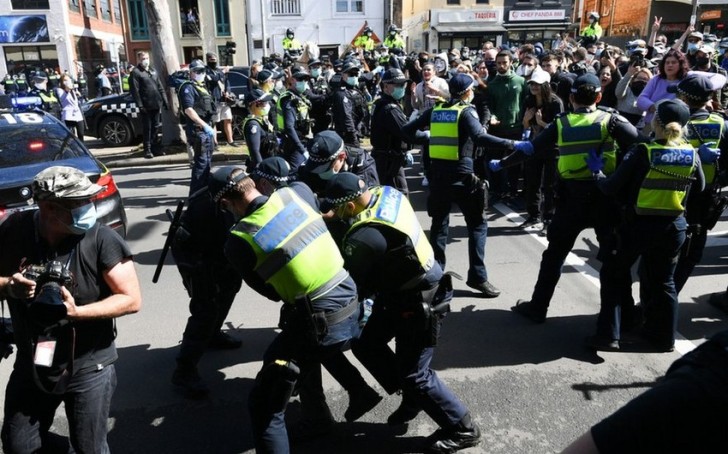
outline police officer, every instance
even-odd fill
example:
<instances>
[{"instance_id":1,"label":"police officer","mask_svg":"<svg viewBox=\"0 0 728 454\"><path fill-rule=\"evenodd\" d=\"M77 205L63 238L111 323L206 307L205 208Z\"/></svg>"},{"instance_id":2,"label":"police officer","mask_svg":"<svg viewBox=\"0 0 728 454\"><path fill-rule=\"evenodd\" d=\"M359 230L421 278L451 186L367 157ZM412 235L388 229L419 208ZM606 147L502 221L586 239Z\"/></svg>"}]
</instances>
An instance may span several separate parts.
<instances>
[{"instance_id":1,"label":"police officer","mask_svg":"<svg viewBox=\"0 0 728 454\"><path fill-rule=\"evenodd\" d=\"M51 68L46 68L46 72L48 76L48 86L49 90L54 90L55 88L59 88L59 83L60 75L58 71L54 70Z\"/></svg>"},{"instance_id":2,"label":"police officer","mask_svg":"<svg viewBox=\"0 0 728 454\"><path fill-rule=\"evenodd\" d=\"M677 326L678 300L673 277L680 249L686 237L687 222L684 216L687 191L703 191L705 183L698 153L685 139L682 132L690 117L689 108L684 102L674 99L658 103L652 123L655 138L647 144L640 144L630 149L611 177L599 181L598 186L603 193L613 196L626 192L626 221L620 228L620 243L613 260L605 260L600 271L601 291L601 307L597 324L597 334L588 341L596 350L619 351L621 321L620 310L627 298L631 299L631 267L640 256L644 271L641 276L640 286L645 314L645 325L642 334L655 351L673 351ZM604 165L601 159L592 153L588 160L596 161L596 165L589 163L590 170L594 172Z\"/></svg>"},{"instance_id":3,"label":"police officer","mask_svg":"<svg viewBox=\"0 0 728 454\"><path fill-rule=\"evenodd\" d=\"M225 254L249 286L262 295L284 303L280 324L281 331L264 353L263 365L248 399L255 445L257 452L290 452L284 418L285 407L298 378L309 384L307 375L316 370L316 365L330 355L348 348L350 339L360 334L359 319L360 312L355 284L343 266L343 260L318 210L314 194L304 185L279 189L267 197L257 190L252 178L244 178L218 195L222 206L236 215L240 220L232 230L225 247ZM300 390L302 401L326 404L321 387L304 386ZM316 241L309 241L313 234Z\"/></svg>"},{"instance_id":4,"label":"police officer","mask_svg":"<svg viewBox=\"0 0 728 454\"><path fill-rule=\"evenodd\" d=\"M211 167L212 155L214 148L214 130L211 126L211 121L216 110L212 96L205 87L206 68L201 60L194 60L189 64L190 80L185 82L180 86L179 93L180 108L185 113L185 130L188 140L192 145L194 153L190 186L190 195L207 185Z\"/></svg>"},{"instance_id":5,"label":"police officer","mask_svg":"<svg viewBox=\"0 0 728 454\"><path fill-rule=\"evenodd\" d=\"M282 140L282 148L283 156L291 166L291 172L296 173L299 167L306 159L306 149L304 144L311 136L311 124L310 115L311 103L304 95L308 88L309 75L302 67L295 67L292 71L292 76L288 78L288 90L281 95L277 104L277 127Z\"/></svg>"},{"instance_id":6,"label":"police officer","mask_svg":"<svg viewBox=\"0 0 728 454\"><path fill-rule=\"evenodd\" d=\"M137 68L131 73L130 92L139 110L139 115L142 125L144 157L148 159L166 154L161 148L160 135L162 124L161 108L168 109L165 91L155 70L151 68L149 54L145 52L137 52Z\"/></svg>"},{"instance_id":7,"label":"police officer","mask_svg":"<svg viewBox=\"0 0 728 454\"><path fill-rule=\"evenodd\" d=\"M221 167L212 174L208 186L200 189L190 196L171 250L186 289L190 297L189 309L190 313L176 361L177 365L172 377L172 384L188 398L203 398L210 391L198 373L197 366L206 348L230 349L239 348L243 343L221 329L236 295L240 289L242 281L223 254L228 231L236 223L231 213L219 209L214 197L228 185L228 181L234 182L246 175L240 171L234 178L228 179L236 167Z\"/></svg>"},{"instance_id":8,"label":"police officer","mask_svg":"<svg viewBox=\"0 0 728 454\"><path fill-rule=\"evenodd\" d=\"M124 75L122 78L122 82L121 87L123 92L129 92L130 90L130 80L131 74L135 67L134 65L130 64L126 65L126 70Z\"/></svg>"},{"instance_id":9,"label":"police officer","mask_svg":"<svg viewBox=\"0 0 728 454\"><path fill-rule=\"evenodd\" d=\"M601 37L603 32L601 27L599 23L600 17L599 13L592 11L594 12L590 12L588 17L589 23L582 31L580 36L582 40L581 45L585 47L591 44L596 43Z\"/></svg>"},{"instance_id":10,"label":"police officer","mask_svg":"<svg viewBox=\"0 0 728 454\"><path fill-rule=\"evenodd\" d=\"M372 152L376 165L381 184L391 186L397 189L407 196L409 192L404 170L404 165L409 167L413 164L412 156L407 149L408 148L401 131L407 120L400 104L406 93L406 86L409 81L400 69L391 68L383 73L381 82L382 90L381 96L374 104L371 124L372 132L371 136Z\"/></svg>"},{"instance_id":11,"label":"police officer","mask_svg":"<svg viewBox=\"0 0 728 454\"><path fill-rule=\"evenodd\" d=\"M289 28L286 31L286 35L283 39L282 44L284 51L284 57L290 60L296 60L302 55L303 47L299 40L295 39L295 35L293 29Z\"/></svg>"},{"instance_id":12,"label":"police officer","mask_svg":"<svg viewBox=\"0 0 728 454\"><path fill-rule=\"evenodd\" d=\"M284 73L269 69L262 69L256 77L259 86L262 91L271 95L271 100L270 102L271 108L268 114L268 118L270 122L277 131L277 105L281 94L286 91L281 80L284 76Z\"/></svg>"},{"instance_id":13,"label":"police officer","mask_svg":"<svg viewBox=\"0 0 728 454\"><path fill-rule=\"evenodd\" d=\"M486 183L478 178L474 173L473 163L475 146L499 146L510 149L523 149L524 143L495 137L487 134L480 121L475 109L472 105L474 81L472 77L463 73L457 73L448 83L451 100L427 110L416 119L404 125L402 129L404 136L414 143L419 141L418 137L429 137L429 148L431 161L429 178L428 213L432 218L430 239L437 261L444 270L446 262L445 250L449 233L449 215L453 202L459 206L464 215L468 233L469 270L466 284L489 298L497 297L500 293L489 281L484 261L487 232L486 206L487 196ZM424 130L429 127L430 131L416 136L415 132Z\"/></svg>"},{"instance_id":14,"label":"police officer","mask_svg":"<svg viewBox=\"0 0 728 454\"><path fill-rule=\"evenodd\" d=\"M249 161L246 165L246 169L253 169L265 158L277 155L279 151L278 139L273 126L269 121L268 116L271 106L272 95L259 89L254 89L247 96L248 109L249 113L243 121L243 128L245 139L249 154Z\"/></svg>"},{"instance_id":15,"label":"police officer","mask_svg":"<svg viewBox=\"0 0 728 454\"><path fill-rule=\"evenodd\" d=\"M388 36L384 39L384 43L390 51L391 53L401 55L404 53L405 43L404 39L400 35L401 30L395 25L391 24L388 29Z\"/></svg>"},{"instance_id":16,"label":"police officer","mask_svg":"<svg viewBox=\"0 0 728 454\"><path fill-rule=\"evenodd\" d=\"M308 62L308 66L311 77L309 84L310 88L306 93L306 97L310 100L312 104L310 114L312 121L312 133L315 134L321 131L329 129L332 121L330 96L331 92L328 81L322 73L322 62L317 59L313 59Z\"/></svg>"},{"instance_id":17,"label":"police officer","mask_svg":"<svg viewBox=\"0 0 728 454\"><path fill-rule=\"evenodd\" d=\"M353 222L342 243L345 265L355 281L361 298L374 298L373 308L360 338L353 342L353 352L390 395L401 388L404 396L402 405L387 420L392 425L405 424L423 410L441 427L428 440L430 452L451 452L477 445L480 440L480 431L464 405L429 366L432 359L440 328L440 320L449 306L449 298L441 298L448 288L437 296L443 272L409 202L401 192L389 186L367 188L364 181L350 173L343 172L335 176L328 185L322 210L335 210L338 216ZM393 353L387 344L394 337L397 351Z\"/></svg>"},{"instance_id":18,"label":"police officer","mask_svg":"<svg viewBox=\"0 0 728 454\"><path fill-rule=\"evenodd\" d=\"M720 195L722 186L726 185L725 173L728 168L728 123L723 116L711 112L706 109L716 88L720 89L726 78L714 76L718 80L716 84L709 78L699 74L692 74L687 76L675 86L667 89L676 93L678 98L685 102L690 109L691 116L687 126L687 138L693 147L699 154L706 182L707 190L702 192L691 191L688 195L686 209L686 218L688 225L687 238L682 248L674 277L676 290L678 295L694 268L701 260L707 239L708 231L713 228L724 210L726 201Z\"/></svg>"},{"instance_id":19,"label":"police officer","mask_svg":"<svg viewBox=\"0 0 728 454\"><path fill-rule=\"evenodd\" d=\"M624 151L639 140L638 132L628 121L610 109L595 107L601 98L601 86L597 77L592 74L585 74L578 77L573 84L569 100L574 108L574 113L563 113L536 136L531 147L524 150L526 154L545 153L558 145L559 155L557 167L560 179L554 216L547 232L548 246L542 257L538 278L530 300L518 300L513 310L537 323L543 323L566 257L573 247L580 232L587 228L594 228L600 245L599 257L603 262L610 258L615 238L613 233L619 218L618 207L598 190L592 173L585 162L589 152L593 150L606 161L603 172L607 175L613 174L617 162L616 145ZM502 167L524 158L524 154L512 154L501 161L493 160L489 163L490 170L497 171Z\"/></svg>"},{"instance_id":20,"label":"police officer","mask_svg":"<svg viewBox=\"0 0 728 454\"><path fill-rule=\"evenodd\" d=\"M42 108L43 110L60 119L61 109L61 105L54 92L48 88L48 75L44 72L36 72L33 78L33 87L29 94L40 97L42 101Z\"/></svg>"},{"instance_id":21,"label":"police officer","mask_svg":"<svg viewBox=\"0 0 728 454\"><path fill-rule=\"evenodd\" d=\"M359 85L359 78L360 66L354 61L349 61L343 65L341 72L341 85L332 92L332 111L335 131L341 136L346 144L360 147L360 130L361 124L365 117L367 112L367 108L366 103L362 94L358 89Z\"/></svg>"},{"instance_id":22,"label":"police officer","mask_svg":"<svg viewBox=\"0 0 728 454\"><path fill-rule=\"evenodd\" d=\"M373 38L372 39L373 31L368 25L362 32L354 41L353 46L364 51L373 51L375 46L375 42Z\"/></svg>"},{"instance_id":23,"label":"police officer","mask_svg":"<svg viewBox=\"0 0 728 454\"><path fill-rule=\"evenodd\" d=\"M6 74L1 83L3 87L3 91L5 95L13 95L17 94L18 88L16 84L16 81L11 74Z\"/></svg>"},{"instance_id":24,"label":"police officer","mask_svg":"<svg viewBox=\"0 0 728 454\"><path fill-rule=\"evenodd\" d=\"M20 96L24 96L28 93L29 89L29 88L25 73L19 73L17 80L16 78L17 94Z\"/></svg>"}]
</instances>

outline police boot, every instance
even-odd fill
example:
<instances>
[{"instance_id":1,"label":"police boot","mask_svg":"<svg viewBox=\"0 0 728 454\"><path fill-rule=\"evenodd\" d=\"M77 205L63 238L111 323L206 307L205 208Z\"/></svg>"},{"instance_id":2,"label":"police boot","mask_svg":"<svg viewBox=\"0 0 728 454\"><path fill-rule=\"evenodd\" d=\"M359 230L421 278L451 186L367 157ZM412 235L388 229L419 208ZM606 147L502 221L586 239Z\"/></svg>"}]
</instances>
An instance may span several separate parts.
<instances>
[{"instance_id":1,"label":"police boot","mask_svg":"<svg viewBox=\"0 0 728 454\"><path fill-rule=\"evenodd\" d=\"M222 331L218 331L212 338L208 344L208 348L213 349L236 349L242 347L242 341L228 333Z\"/></svg>"},{"instance_id":2,"label":"police boot","mask_svg":"<svg viewBox=\"0 0 728 454\"><path fill-rule=\"evenodd\" d=\"M290 440L300 442L310 440L327 435L332 432L336 422L327 406L323 414L315 418L306 418L302 419L288 430L288 435Z\"/></svg>"},{"instance_id":3,"label":"police boot","mask_svg":"<svg viewBox=\"0 0 728 454\"><path fill-rule=\"evenodd\" d=\"M406 393L404 392L400 406L388 417L387 422L390 426L400 426L406 424L417 416L422 409L415 399L411 397Z\"/></svg>"},{"instance_id":4,"label":"police boot","mask_svg":"<svg viewBox=\"0 0 728 454\"><path fill-rule=\"evenodd\" d=\"M192 399L204 399L209 393L209 389L199 375L196 367L178 363L178 365L173 373L171 381L177 391L187 398Z\"/></svg>"},{"instance_id":5,"label":"police boot","mask_svg":"<svg viewBox=\"0 0 728 454\"><path fill-rule=\"evenodd\" d=\"M439 429L428 438L427 452L434 453L452 453L479 444L481 440L481 434L479 428L471 419L468 412L458 424L448 429Z\"/></svg>"},{"instance_id":6,"label":"police boot","mask_svg":"<svg viewBox=\"0 0 728 454\"><path fill-rule=\"evenodd\" d=\"M361 390L354 393L349 393L349 405L344 414L345 420L348 422L352 422L358 419L373 408L382 400L382 396L372 388L367 386Z\"/></svg>"}]
</instances>

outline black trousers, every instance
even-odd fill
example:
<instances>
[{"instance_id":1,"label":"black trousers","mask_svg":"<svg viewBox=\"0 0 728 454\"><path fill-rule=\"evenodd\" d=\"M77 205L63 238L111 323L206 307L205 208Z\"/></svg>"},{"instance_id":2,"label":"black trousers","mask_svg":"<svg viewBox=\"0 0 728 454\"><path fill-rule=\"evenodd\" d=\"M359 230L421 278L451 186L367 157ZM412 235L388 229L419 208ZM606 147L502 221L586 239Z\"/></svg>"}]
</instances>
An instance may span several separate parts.
<instances>
[{"instance_id":1,"label":"black trousers","mask_svg":"<svg viewBox=\"0 0 728 454\"><path fill-rule=\"evenodd\" d=\"M140 111L140 118L143 129L143 148L145 153L151 153L155 155L159 155L162 153L161 144L158 137L162 127L161 114L159 109L154 110L148 109L145 111Z\"/></svg>"}]
</instances>

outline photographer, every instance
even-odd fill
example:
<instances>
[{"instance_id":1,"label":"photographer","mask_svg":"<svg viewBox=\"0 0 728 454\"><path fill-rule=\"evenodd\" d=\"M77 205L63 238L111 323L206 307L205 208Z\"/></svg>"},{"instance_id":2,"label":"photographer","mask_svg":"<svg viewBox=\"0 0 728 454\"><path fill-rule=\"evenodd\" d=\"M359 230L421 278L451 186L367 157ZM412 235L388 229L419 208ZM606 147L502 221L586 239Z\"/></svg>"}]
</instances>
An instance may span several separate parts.
<instances>
[{"instance_id":1,"label":"photographer","mask_svg":"<svg viewBox=\"0 0 728 454\"><path fill-rule=\"evenodd\" d=\"M236 96L231 92L226 73L228 68L222 69L218 67L218 58L215 53L209 52L205 55L207 63L205 85L212 96L216 106L216 112L212 120L215 126L221 121L223 125L223 132L228 146L235 147L241 146L233 140L232 120L233 116L232 114L231 105L235 105L236 100Z\"/></svg>"},{"instance_id":2,"label":"photographer","mask_svg":"<svg viewBox=\"0 0 728 454\"><path fill-rule=\"evenodd\" d=\"M64 402L68 421L71 445L76 452L108 452L107 435L110 404L116 385L115 361L117 356L114 340L116 334L114 318L139 311L141 304L141 295L131 253L125 241L107 226L97 224L95 206L91 199L105 188L92 183L80 170L70 167L54 166L41 171L33 181L33 196L39 207L38 211L25 211L12 216L0 226L0 296L8 300L18 353L6 390L2 437L4 452L41 452L58 405ZM37 283L28 278L32 269Z\"/></svg>"}]
</instances>

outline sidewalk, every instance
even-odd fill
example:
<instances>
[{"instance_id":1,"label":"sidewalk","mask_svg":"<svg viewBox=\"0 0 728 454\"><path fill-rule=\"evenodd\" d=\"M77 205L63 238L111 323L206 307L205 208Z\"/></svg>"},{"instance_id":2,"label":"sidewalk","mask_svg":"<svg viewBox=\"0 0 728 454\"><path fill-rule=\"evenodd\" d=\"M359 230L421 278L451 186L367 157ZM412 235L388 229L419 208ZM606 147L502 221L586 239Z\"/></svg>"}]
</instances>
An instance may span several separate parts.
<instances>
[{"instance_id":1,"label":"sidewalk","mask_svg":"<svg viewBox=\"0 0 728 454\"><path fill-rule=\"evenodd\" d=\"M143 152L140 145L132 145L124 147L106 147L100 139L85 136L85 143L93 155L110 168L146 166L153 165L176 165L189 163L188 155L185 147L181 145L174 145L164 148L167 155L147 159L143 157ZM213 154L213 162L228 161L242 163L248 155L247 149L244 145L240 147L233 147L222 145Z\"/></svg>"}]
</instances>

